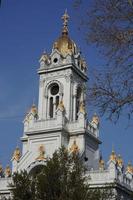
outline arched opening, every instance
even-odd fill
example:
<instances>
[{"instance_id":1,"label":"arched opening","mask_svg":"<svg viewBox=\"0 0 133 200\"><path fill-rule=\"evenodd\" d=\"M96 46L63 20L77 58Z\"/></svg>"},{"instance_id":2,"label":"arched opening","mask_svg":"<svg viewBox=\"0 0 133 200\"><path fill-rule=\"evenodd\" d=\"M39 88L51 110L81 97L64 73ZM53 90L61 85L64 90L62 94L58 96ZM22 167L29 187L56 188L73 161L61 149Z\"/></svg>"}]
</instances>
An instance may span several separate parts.
<instances>
[{"instance_id":1,"label":"arched opening","mask_svg":"<svg viewBox=\"0 0 133 200\"><path fill-rule=\"evenodd\" d=\"M50 97L49 110L49 114L50 118L53 118L53 97Z\"/></svg>"},{"instance_id":2,"label":"arched opening","mask_svg":"<svg viewBox=\"0 0 133 200\"><path fill-rule=\"evenodd\" d=\"M33 177L35 177L39 174L40 174L44 166L45 165L36 165L35 167L30 170L29 175Z\"/></svg>"},{"instance_id":3,"label":"arched opening","mask_svg":"<svg viewBox=\"0 0 133 200\"><path fill-rule=\"evenodd\" d=\"M76 121L78 118L78 116L80 104L81 100L82 90L79 86L77 90L76 101Z\"/></svg>"},{"instance_id":4,"label":"arched opening","mask_svg":"<svg viewBox=\"0 0 133 200\"><path fill-rule=\"evenodd\" d=\"M48 95L49 109L49 116L50 118L54 118L55 116L55 112L59 104L59 85L56 83L52 83L49 87L48 91Z\"/></svg>"},{"instance_id":5,"label":"arched opening","mask_svg":"<svg viewBox=\"0 0 133 200\"><path fill-rule=\"evenodd\" d=\"M56 110L59 104L59 96L56 96Z\"/></svg>"}]
</instances>

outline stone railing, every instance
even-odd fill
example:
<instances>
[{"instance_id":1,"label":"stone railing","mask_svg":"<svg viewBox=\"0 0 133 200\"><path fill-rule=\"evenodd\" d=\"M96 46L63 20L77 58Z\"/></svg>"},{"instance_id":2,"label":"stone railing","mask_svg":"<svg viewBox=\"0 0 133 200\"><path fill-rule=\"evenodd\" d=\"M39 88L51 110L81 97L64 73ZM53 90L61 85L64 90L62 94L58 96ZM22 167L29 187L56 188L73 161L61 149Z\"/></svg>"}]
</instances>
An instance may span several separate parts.
<instances>
[{"instance_id":1,"label":"stone railing","mask_svg":"<svg viewBox=\"0 0 133 200\"><path fill-rule=\"evenodd\" d=\"M85 129L82 127L81 126L79 122L80 121L76 121L74 122L70 122L67 124L66 125L66 129L70 132L76 132L76 133L80 131L84 131Z\"/></svg>"},{"instance_id":2,"label":"stone railing","mask_svg":"<svg viewBox=\"0 0 133 200\"><path fill-rule=\"evenodd\" d=\"M12 179L13 178L0 178L0 195L1 193L10 192L8 191L9 189L9 184L11 183Z\"/></svg>"},{"instance_id":3,"label":"stone railing","mask_svg":"<svg viewBox=\"0 0 133 200\"><path fill-rule=\"evenodd\" d=\"M29 131L42 131L40 130L44 131L45 130L46 131L50 129L51 129L51 123L52 125L52 129L56 128L56 129L61 127L62 126L58 125L58 122L56 118L51 118L53 119L41 120L34 121L33 125L28 127L29 128L25 131L31 132Z\"/></svg>"},{"instance_id":4,"label":"stone railing","mask_svg":"<svg viewBox=\"0 0 133 200\"><path fill-rule=\"evenodd\" d=\"M89 121L88 124L87 128L90 134L91 134L96 137L99 137L99 129L96 129Z\"/></svg>"},{"instance_id":5,"label":"stone railing","mask_svg":"<svg viewBox=\"0 0 133 200\"><path fill-rule=\"evenodd\" d=\"M92 170L87 172L86 175L88 178L88 183L93 186L94 185L100 186L103 185L108 184L119 183L120 185L125 187L128 188L128 189L133 191L133 177L132 179L128 179L124 173L122 174L121 175L121 180L119 176L118 178L117 168L115 172L114 170L114 177L113 175L113 171L111 171L111 169L107 168L109 169L103 170ZM123 178L124 177L126 178Z\"/></svg>"}]
</instances>

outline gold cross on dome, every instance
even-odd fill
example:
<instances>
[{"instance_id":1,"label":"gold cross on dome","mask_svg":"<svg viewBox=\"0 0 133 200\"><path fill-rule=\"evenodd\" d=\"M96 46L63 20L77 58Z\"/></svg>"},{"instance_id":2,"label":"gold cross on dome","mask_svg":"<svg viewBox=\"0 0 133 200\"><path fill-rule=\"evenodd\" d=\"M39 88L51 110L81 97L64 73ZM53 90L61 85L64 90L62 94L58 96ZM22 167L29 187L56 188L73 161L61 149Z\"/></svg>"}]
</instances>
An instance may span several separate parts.
<instances>
[{"instance_id":1,"label":"gold cross on dome","mask_svg":"<svg viewBox=\"0 0 133 200\"><path fill-rule=\"evenodd\" d=\"M67 26L68 20L70 18L68 14L67 13L67 9L66 9L64 14L61 19L64 21L63 24L65 26Z\"/></svg>"}]
</instances>

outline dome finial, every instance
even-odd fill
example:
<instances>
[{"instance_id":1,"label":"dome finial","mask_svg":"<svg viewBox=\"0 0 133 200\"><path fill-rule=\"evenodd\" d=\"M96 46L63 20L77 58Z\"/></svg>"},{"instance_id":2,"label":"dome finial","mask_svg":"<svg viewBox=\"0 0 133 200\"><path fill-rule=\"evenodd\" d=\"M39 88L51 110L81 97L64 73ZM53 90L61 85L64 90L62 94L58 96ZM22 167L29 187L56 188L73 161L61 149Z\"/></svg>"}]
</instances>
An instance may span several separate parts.
<instances>
[{"instance_id":1,"label":"dome finial","mask_svg":"<svg viewBox=\"0 0 133 200\"><path fill-rule=\"evenodd\" d=\"M114 150L114 146L112 144L112 152L110 156L110 161L117 161L117 157Z\"/></svg>"},{"instance_id":2,"label":"dome finial","mask_svg":"<svg viewBox=\"0 0 133 200\"><path fill-rule=\"evenodd\" d=\"M69 16L67 13L67 9L66 9L64 14L61 19L63 20L63 28L62 33L63 35L67 35L68 33L68 21L70 17Z\"/></svg>"},{"instance_id":3,"label":"dome finial","mask_svg":"<svg viewBox=\"0 0 133 200\"><path fill-rule=\"evenodd\" d=\"M104 170L105 166L105 163L102 157L102 153L100 152L99 164L99 168L100 170Z\"/></svg>"}]
</instances>

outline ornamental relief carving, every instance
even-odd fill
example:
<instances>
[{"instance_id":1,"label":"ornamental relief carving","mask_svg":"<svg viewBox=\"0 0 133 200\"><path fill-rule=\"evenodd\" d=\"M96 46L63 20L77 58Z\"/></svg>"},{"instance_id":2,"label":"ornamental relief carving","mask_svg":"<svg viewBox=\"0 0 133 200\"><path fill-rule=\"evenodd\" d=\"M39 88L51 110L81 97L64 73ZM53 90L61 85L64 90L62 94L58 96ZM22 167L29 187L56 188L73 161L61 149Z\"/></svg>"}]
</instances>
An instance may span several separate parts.
<instances>
[{"instance_id":1,"label":"ornamental relief carving","mask_svg":"<svg viewBox=\"0 0 133 200\"><path fill-rule=\"evenodd\" d=\"M70 76L66 75L65 74L65 78L66 82L70 82Z\"/></svg>"},{"instance_id":2,"label":"ornamental relief carving","mask_svg":"<svg viewBox=\"0 0 133 200\"><path fill-rule=\"evenodd\" d=\"M66 71L66 75L70 76L72 74L71 69L66 69L68 70L64 70Z\"/></svg>"},{"instance_id":3,"label":"ornamental relief carving","mask_svg":"<svg viewBox=\"0 0 133 200\"><path fill-rule=\"evenodd\" d=\"M46 74L45 76L46 80L48 78L55 77L64 76L65 72L65 70L62 71L54 72Z\"/></svg>"},{"instance_id":4,"label":"ornamental relief carving","mask_svg":"<svg viewBox=\"0 0 133 200\"><path fill-rule=\"evenodd\" d=\"M47 74L45 74L45 79L47 79L53 77L51 78L55 77L56 78L62 77L66 76L64 77L68 76L68 77L72 75L71 69L67 69L67 71L65 68L64 70L52 72Z\"/></svg>"},{"instance_id":5,"label":"ornamental relief carving","mask_svg":"<svg viewBox=\"0 0 133 200\"><path fill-rule=\"evenodd\" d=\"M72 80L73 76L71 70L72 69L69 69L65 71L65 78L67 82L70 82Z\"/></svg>"}]
</instances>

